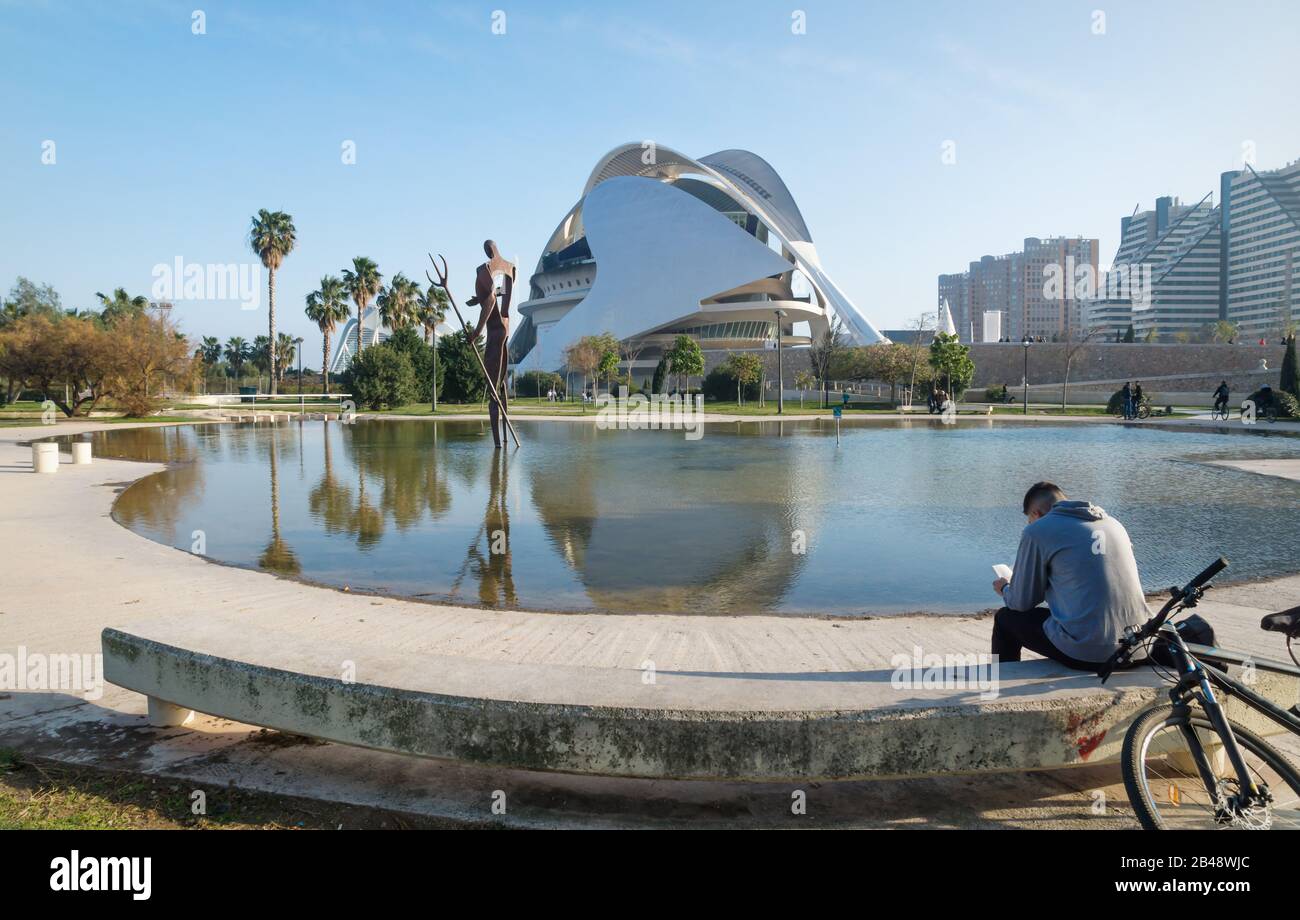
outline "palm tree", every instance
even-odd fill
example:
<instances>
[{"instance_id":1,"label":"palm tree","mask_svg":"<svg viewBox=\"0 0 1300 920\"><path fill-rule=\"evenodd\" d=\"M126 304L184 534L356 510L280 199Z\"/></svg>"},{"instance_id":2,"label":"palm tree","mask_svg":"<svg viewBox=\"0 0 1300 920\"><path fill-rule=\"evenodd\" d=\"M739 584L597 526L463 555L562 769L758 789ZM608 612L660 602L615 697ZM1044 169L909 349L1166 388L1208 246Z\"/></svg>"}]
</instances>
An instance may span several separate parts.
<instances>
[{"instance_id":1,"label":"palm tree","mask_svg":"<svg viewBox=\"0 0 1300 920\"><path fill-rule=\"evenodd\" d=\"M261 374L270 370L272 357L268 336L260 335L254 338L251 347L250 361L258 372L258 384L260 389L261 381Z\"/></svg>"},{"instance_id":2,"label":"palm tree","mask_svg":"<svg viewBox=\"0 0 1300 920\"><path fill-rule=\"evenodd\" d=\"M281 211L270 212L262 208L253 219L249 235L249 247L259 256L268 273L268 340L276 341L275 306L275 272L281 265L284 259L294 248L296 241L296 231L290 215ZM272 352L270 369L271 381L271 395L276 395L277 390L276 355Z\"/></svg>"},{"instance_id":3,"label":"palm tree","mask_svg":"<svg viewBox=\"0 0 1300 920\"><path fill-rule=\"evenodd\" d=\"M195 351L195 356L204 364L204 389L206 393L206 385L211 375L212 368L222 359L222 347L220 341L215 337L203 337L200 344Z\"/></svg>"},{"instance_id":4,"label":"palm tree","mask_svg":"<svg viewBox=\"0 0 1300 920\"><path fill-rule=\"evenodd\" d=\"M282 380L287 369L291 368L297 351L296 341L294 337L286 333L279 333L276 340L276 347L274 351L274 368L278 378ZM276 392L276 381L272 382L272 393Z\"/></svg>"},{"instance_id":5,"label":"palm tree","mask_svg":"<svg viewBox=\"0 0 1300 920\"><path fill-rule=\"evenodd\" d=\"M146 297L139 295L131 297L124 288L119 287L114 290L111 298L100 292L95 293L103 307L101 317L105 324L111 324L122 318L143 313L147 308L149 303Z\"/></svg>"},{"instance_id":6,"label":"palm tree","mask_svg":"<svg viewBox=\"0 0 1300 920\"><path fill-rule=\"evenodd\" d=\"M252 357L252 348L243 337L232 337L227 341L224 351L224 356L236 378L237 383L241 376L244 366Z\"/></svg>"},{"instance_id":7,"label":"palm tree","mask_svg":"<svg viewBox=\"0 0 1300 920\"><path fill-rule=\"evenodd\" d=\"M445 321L446 313L449 303L446 291L432 283L425 292L416 297L415 318L423 328L426 344L431 344L433 351L432 378L432 396L431 411L437 412L437 326Z\"/></svg>"},{"instance_id":8,"label":"palm tree","mask_svg":"<svg viewBox=\"0 0 1300 920\"><path fill-rule=\"evenodd\" d=\"M393 276L388 287L380 293L377 302L382 323L386 325L394 332L407 327L417 321L416 312L416 304L420 295L418 286L399 272Z\"/></svg>"},{"instance_id":9,"label":"palm tree","mask_svg":"<svg viewBox=\"0 0 1300 920\"><path fill-rule=\"evenodd\" d=\"M345 322L351 312L347 302L347 290L341 280L334 276L326 275L322 279L318 290L308 295L306 301L306 313L309 319L317 324L323 336L323 360L322 369L325 393L329 394L329 367L330 339L338 323Z\"/></svg>"},{"instance_id":10,"label":"palm tree","mask_svg":"<svg viewBox=\"0 0 1300 920\"><path fill-rule=\"evenodd\" d=\"M379 292L382 286L382 277L375 262L365 257L356 257L353 261L353 268L343 270L343 281L357 307L357 344L355 354L359 356L363 343L364 314L367 305Z\"/></svg>"}]
</instances>

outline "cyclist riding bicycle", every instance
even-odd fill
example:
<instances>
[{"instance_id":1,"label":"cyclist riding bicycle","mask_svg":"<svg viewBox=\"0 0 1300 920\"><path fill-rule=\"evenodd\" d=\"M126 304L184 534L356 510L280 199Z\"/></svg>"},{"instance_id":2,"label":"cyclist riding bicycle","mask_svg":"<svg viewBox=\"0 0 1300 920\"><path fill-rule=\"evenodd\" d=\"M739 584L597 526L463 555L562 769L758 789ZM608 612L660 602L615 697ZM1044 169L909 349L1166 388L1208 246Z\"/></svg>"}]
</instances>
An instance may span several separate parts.
<instances>
[{"instance_id":1,"label":"cyclist riding bicycle","mask_svg":"<svg viewBox=\"0 0 1300 920\"><path fill-rule=\"evenodd\" d=\"M1262 386L1258 392L1258 398L1256 402L1255 411L1258 416L1267 416L1272 412L1276 412L1276 405L1274 393L1271 386L1267 383Z\"/></svg>"},{"instance_id":2,"label":"cyclist riding bicycle","mask_svg":"<svg viewBox=\"0 0 1300 920\"><path fill-rule=\"evenodd\" d=\"M1229 387L1224 379L1213 393L1214 399L1214 409L1215 413L1226 413L1228 403L1230 398Z\"/></svg>"}]
</instances>

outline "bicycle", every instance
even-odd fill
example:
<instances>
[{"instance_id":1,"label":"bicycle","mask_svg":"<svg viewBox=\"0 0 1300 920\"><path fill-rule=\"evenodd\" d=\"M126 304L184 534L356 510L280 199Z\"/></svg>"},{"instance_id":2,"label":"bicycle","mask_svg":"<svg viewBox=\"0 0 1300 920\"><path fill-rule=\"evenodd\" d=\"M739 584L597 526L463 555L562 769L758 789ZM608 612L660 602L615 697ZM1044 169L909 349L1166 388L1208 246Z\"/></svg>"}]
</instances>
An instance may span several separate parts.
<instances>
[{"instance_id":1,"label":"bicycle","mask_svg":"<svg viewBox=\"0 0 1300 920\"><path fill-rule=\"evenodd\" d=\"M1135 718L1123 741L1122 768L1127 795L1144 829L1194 828L1270 829L1280 827L1300 829L1300 771L1289 759L1256 733L1228 719L1219 698L1229 696L1300 737L1300 706L1286 711L1226 674L1226 665L1251 663L1257 669L1300 677L1300 663L1291 642L1300 637L1300 606L1264 617L1261 628L1286 634L1288 651L1297 667L1186 642L1170 618L1197 605L1215 576L1229 564L1221 557L1183 587L1170 588L1171 599L1143 627L1132 627L1099 674L1104 683L1115 669L1132 661L1135 652L1156 639L1173 663L1170 703L1155 706Z\"/></svg>"},{"instance_id":2,"label":"bicycle","mask_svg":"<svg viewBox=\"0 0 1300 920\"><path fill-rule=\"evenodd\" d=\"M1132 419L1146 419L1150 417L1152 413L1150 401L1148 397L1144 397L1135 407ZM1123 405L1121 403L1120 407L1112 413L1116 419L1126 419Z\"/></svg>"},{"instance_id":3,"label":"bicycle","mask_svg":"<svg viewBox=\"0 0 1300 920\"><path fill-rule=\"evenodd\" d=\"M1221 420L1225 421L1229 420L1230 412L1229 407L1227 402L1215 404L1212 409L1211 416L1212 420Z\"/></svg>"}]
</instances>

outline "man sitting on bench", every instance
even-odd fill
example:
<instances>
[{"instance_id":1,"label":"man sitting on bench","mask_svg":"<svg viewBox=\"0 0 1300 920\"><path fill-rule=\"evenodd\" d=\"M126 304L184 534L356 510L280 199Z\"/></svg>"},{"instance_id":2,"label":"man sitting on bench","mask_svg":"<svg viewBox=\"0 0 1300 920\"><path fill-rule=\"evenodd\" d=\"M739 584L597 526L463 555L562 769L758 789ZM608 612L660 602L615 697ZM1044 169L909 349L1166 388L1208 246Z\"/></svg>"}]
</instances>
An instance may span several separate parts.
<instances>
[{"instance_id":1,"label":"man sitting on bench","mask_svg":"<svg viewBox=\"0 0 1300 920\"><path fill-rule=\"evenodd\" d=\"M1023 647L1074 669L1096 671L1114 652L1127 627L1143 625L1150 617L1143 593L1130 539L1121 523L1087 501L1068 501L1062 490L1051 482L1038 482L1024 496L1022 510L1027 518L1011 579L998 578L992 586L1006 604L995 614L991 650L1003 663L1020 661Z\"/></svg>"}]
</instances>

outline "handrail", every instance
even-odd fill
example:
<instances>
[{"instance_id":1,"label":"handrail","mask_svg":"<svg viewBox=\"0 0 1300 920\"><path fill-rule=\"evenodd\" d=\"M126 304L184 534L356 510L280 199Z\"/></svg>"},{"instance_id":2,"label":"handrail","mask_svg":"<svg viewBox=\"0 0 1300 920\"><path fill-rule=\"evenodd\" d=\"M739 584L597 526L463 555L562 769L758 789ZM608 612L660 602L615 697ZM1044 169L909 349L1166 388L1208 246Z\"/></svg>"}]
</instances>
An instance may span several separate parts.
<instances>
[{"instance_id":1,"label":"handrail","mask_svg":"<svg viewBox=\"0 0 1300 920\"><path fill-rule=\"evenodd\" d=\"M300 415L305 414L307 399L320 400L331 402L336 400L341 403L346 399L350 399L353 394L333 392L326 394L296 393L290 394L214 394L217 401L215 407L219 412L226 405L225 400L230 400L232 405L238 405L246 401L251 401L255 412L257 399L270 400L292 400L296 397ZM287 406L292 406L293 402L289 402Z\"/></svg>"}]
</instances>

